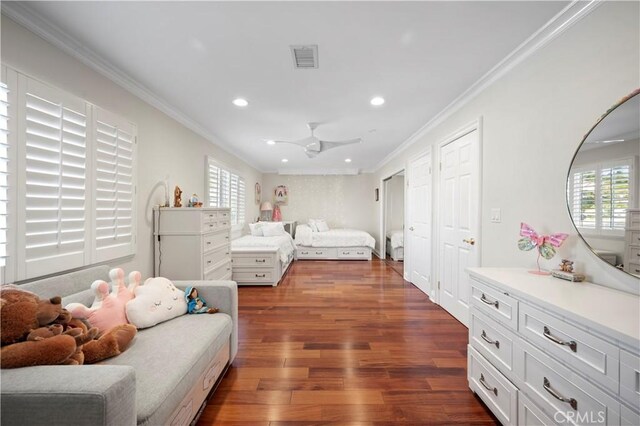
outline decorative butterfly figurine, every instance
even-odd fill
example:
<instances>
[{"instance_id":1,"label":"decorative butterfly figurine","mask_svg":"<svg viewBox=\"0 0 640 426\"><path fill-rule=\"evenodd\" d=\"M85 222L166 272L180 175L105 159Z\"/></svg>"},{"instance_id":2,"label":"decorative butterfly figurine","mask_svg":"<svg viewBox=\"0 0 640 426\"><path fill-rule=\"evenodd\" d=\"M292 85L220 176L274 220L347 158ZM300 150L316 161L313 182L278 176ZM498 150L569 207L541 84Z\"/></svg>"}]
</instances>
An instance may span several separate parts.
<instances>
[{"instance_id":1,"label":"decorative butterfly figurine","mask_svg":"<svg viewBox=\"0 0 640 426\"><path fill-rule=\"evenodd\" d=\"M518 241L518 248L524 251L528 251L538 247L539 254L547 260L552 258L556 253L555 248L560 247L569 234L564 233L557 233L549 235L538 235L532 227L525 223L521 223L520 234L523 238Z\"/></svg>"}]
</instances>

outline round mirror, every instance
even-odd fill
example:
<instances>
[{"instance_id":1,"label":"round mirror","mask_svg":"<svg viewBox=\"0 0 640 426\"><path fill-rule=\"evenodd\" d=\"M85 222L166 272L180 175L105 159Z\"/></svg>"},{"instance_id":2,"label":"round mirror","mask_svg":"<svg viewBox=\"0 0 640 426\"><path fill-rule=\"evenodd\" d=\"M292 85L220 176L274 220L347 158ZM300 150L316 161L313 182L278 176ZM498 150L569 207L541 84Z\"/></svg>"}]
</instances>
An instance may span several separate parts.
<instances>
[{"instance_id":1,"label":"round mirror","mask_svg":"<svg viewBox=\"0 0 640 426\"><path fill-rule=\"evenodd\" d=\"M640 143L640 88L623 99L607 111L587 133L574 156L568 175L567 188L567 201L570 216L580 236L596 255L609 264L631 274L640 275L640 175L639 171Z\"/></svg>"}]
</instances>

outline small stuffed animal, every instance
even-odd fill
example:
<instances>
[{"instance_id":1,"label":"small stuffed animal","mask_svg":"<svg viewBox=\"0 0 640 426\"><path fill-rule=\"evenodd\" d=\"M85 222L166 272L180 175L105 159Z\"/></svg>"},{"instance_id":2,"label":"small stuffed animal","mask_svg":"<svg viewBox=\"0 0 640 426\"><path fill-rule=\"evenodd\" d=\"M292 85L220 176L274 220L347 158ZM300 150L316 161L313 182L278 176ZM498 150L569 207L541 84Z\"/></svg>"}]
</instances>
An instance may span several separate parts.
<instances>
[{"instance_id":1,"label":"small stuffed animal","mask_svg":"<svg viewBox=\"0 0 640 426\"><path fill-rule=\"evenodd\" d=\"M207 313L212 314L216 313L220 310L216 308L211 308L206 306L206 301L198 295L197 289L194 287L187 287L185 293L185 299L188 305L188 314L196 314Z\"/></svg>"}]
</instances>

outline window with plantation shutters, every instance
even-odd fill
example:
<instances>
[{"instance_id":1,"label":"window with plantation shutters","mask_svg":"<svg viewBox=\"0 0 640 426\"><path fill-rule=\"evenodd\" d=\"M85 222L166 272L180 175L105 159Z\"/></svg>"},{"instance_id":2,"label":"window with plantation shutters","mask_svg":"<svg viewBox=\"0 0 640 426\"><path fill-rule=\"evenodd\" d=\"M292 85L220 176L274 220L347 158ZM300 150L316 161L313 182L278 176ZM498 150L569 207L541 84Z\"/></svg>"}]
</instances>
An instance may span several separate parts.
<instances>
[{"instance_id":1,"label":"window with plantation shutters","mask_svg":"<svg viewBox=\"0 0 640 426\"><path fill-rule=\"evenodd\" d=\"M210 207L223 207L230 208L231 225L242 225L245 221L245 183L242 177L220 165L212 157L207 157L207 171L206 182L207 186L206 190L207 196L206 204Z\"/></svg>"},{"instance_id":2,"label":"window with plantation shutters","mask_svg":"<svg viewBox=\"0 0 640 426\"><path fill-rule=\"evenodd\" d=\"M6 264L7 253L8 211L9 168L9 147L8 143L9 123L9 93L8 86L4 83L0 83L0 269L3 270ZM0 282L4 284L4 278Z\"/></svg>"},{"instance_id":3,"label":"window with plantation shutters","mask_svg":"<svg viewBox=\"0 0 640 426\"><path fill-rule=\"evenodd\" d=\"M64 269L79 267L87 264L87 234L88 228L87 205L87 115L89 107L86 102L51 88L32 79L21 76L19 81L25 89L19 96L20 102L18 113L20 124L25 131L17 136L19 141L18 185L24 183L24 191L18 191L18 236L24 236L23 244L18 244L17 263L18 278L28 279Z\"/></svg>"},{"instance_id":4,"label":"window with plantation shutters","mask_svg":"<svg viewBox=\"0 0 640 426\"><path fill-rule=\"evenodd\" d=\"M136 130L134 125L125 120L99 108L94 108L95 120L95 182L94 186L95 194L95 243L96 261L102 261L133 254L135 248L134 217L135 188L134 175L134 164L136 141Z\"/></svg>"},{"instance_id":5,"label":"window with plantation shutters","mask_svg":"<svg viewBox=\"0 0 640 426\"><path fill-rule=\"evenodd\" d=\"M7 84L0 84L0 274L3 282L22 281L135 254L135 197L136 127L128 121L88 103L84 100L6 67L2 72Z\"/></svg>"},{"instance_id":6,"label":"window with plantation shutters","mask_svg":"<svg viewBox=\"0 0 640 426\"><path fill-rule=\"evenodd\" d=\"M625 228L626 212L633 204L632 198L634 189L632 185L634 172L632 159L590 165L572 169L568 190L573 219L577 227L595 234L622 234Z\"/></svg>"}]
</instances>

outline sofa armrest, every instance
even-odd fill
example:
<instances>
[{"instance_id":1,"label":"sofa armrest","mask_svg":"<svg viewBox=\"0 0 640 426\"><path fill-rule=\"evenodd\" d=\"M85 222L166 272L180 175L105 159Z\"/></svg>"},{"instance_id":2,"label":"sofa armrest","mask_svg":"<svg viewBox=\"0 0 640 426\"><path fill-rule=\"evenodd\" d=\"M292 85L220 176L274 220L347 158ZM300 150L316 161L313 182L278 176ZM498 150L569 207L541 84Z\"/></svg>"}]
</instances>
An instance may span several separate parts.
<instances>
[{"instance_id":1,"label":"sofa armrest","mask_svg":"<svg viewBox=\"0 0 640 426\"><path fill-rule=\"evenodd\" d=\"M238 350L238 292L236 282L232 281L173 281L174 285L184 291L189 285L197 288L199 296L203 297L209 306L217 308L223 313L228 314L231 318L233 326L231 338L230 359L230 364L234 359Z\"/></svg>"},{"instance_id":2,"label":"sofa armrest","mask_svg":"<svg viewBox=\"0 0 640 426\"><path fill-rule=\"evenodd\" d=\"M82 366L42 366L1 370L0 406L3 426L8 425L112 425L117 426L137 424L136 404L135 370L128 366L84 365Z\"/></svg>"}]
</instances>

